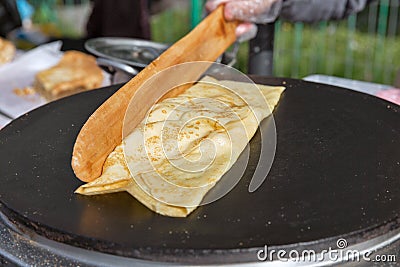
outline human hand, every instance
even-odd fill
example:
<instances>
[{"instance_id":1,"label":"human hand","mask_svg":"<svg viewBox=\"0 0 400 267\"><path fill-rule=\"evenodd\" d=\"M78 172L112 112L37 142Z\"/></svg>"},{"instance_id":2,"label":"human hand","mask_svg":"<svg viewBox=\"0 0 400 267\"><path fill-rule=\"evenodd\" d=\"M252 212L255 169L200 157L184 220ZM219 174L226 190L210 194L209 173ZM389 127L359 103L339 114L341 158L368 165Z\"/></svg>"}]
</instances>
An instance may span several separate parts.
<instances>
[{"instance_id":1,"label":"human hand","mask_svg":"<svg viewBox=\"0 0 400 267\"><path fill-rule=\"evenodd\" d=\"M282 0L208 0L206 4L206 9L210 12L217 8L219 5L224 4L224 15L227 20L237 20L244 21L236 28L236 35L240 41L248 40L254 38L257 32L257 26L253 23L268 23L274 21L277 17L281 8Z\"/></svg>"}]
</instances>

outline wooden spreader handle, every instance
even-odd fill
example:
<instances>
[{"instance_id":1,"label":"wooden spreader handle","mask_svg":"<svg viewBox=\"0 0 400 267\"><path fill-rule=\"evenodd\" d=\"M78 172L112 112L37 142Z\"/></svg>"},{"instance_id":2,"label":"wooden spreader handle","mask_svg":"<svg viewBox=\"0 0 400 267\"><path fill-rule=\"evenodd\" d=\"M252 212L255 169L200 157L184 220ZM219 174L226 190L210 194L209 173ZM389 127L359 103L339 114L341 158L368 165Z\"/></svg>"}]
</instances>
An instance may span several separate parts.
<instances>
[{"instance_id":1,"label":"wooden spreader handle","mask_svg":"<svg viewBox=\"0 0 400 267\"><path fill-rule=\"evenodd\" d=\"M158 99L165 92L155 92L149 93L149 97L141 98L139 102L137 97L134 103L129 103L137 90L152 76L169 67L186 62L201 61L214 61L236 40L235 31L238 22L229 22L225 20L222 5L208 16L195 28L188 34L178 41L151 63L136 76L123 86L97 109L89 118L81 130L78 136L74 146L71 164L76 176L81 180L87 182L94 180L101 175L103 165L107 157L122 140L123 125L125 113L129 105L133 105L138 112L133 117L129 119L129 127L133 129L142 121L145 115L154 103L154 99ZM197 80L204 70L198 68L188 69L188 75ZM180 87L169 92L165 97L173 97L183 92L186 88Z\"/></svg>"}]
</instances>

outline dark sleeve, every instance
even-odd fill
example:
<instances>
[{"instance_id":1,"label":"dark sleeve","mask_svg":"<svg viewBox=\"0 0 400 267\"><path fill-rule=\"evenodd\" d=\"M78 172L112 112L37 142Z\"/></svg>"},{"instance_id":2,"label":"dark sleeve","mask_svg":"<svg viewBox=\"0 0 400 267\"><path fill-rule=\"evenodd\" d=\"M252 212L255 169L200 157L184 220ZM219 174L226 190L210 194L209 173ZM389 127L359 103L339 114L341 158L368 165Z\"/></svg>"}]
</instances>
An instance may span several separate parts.
<instances>
[{"instance_id":1,"label":"dark sleeve","mask_svg":"<svg viewBox=\"0 0 400 267\"><path fill-rule=\"evenodd\" d=\"M102 22L102 13L103 15L102 6L102 1L100 0L94 0L93 3L93 8L89 18L87 22L86 28L87 32L87 37L90 38L97 37L101 36Z\"/></svg>"},{"instance_id":2,"label":"dark sleeve","mask_svg":"<svg viewBox=\"0 0 400 267\"><path fill-rule=\"evenodd\" d=\"M4 37L12 30L20 26L21 26L20 16L19 15L15 0L0 0L0 36Z\"/></svg>"},{"instance_id":3,"label":"dark sleeve","mask_svg":"<svg viewBox=\"0 0 400 267\"><path fill-rule=\"evenodd\" d=\"M320 21L331 20L337 20L345 18L351 14L356 13L364 9L366 5L374 0L284 0L281 11L280 18L290 21L295 22L304 22L311 23Z\"/></svg>"},{"instance_id":4,"label":"dark sleeve","mask_svg":"<svg viewBox=\"0 0 400 267\"><path fill-rule=\"evenodd\" d=\"M108 0L94 0L94 7L87 23L87 37L89 38L106 36L107 37L128 37L149 39L150 35L149 18L147 10L147 0L116 0L112 1Z\"/></svg>"}]
</instances>

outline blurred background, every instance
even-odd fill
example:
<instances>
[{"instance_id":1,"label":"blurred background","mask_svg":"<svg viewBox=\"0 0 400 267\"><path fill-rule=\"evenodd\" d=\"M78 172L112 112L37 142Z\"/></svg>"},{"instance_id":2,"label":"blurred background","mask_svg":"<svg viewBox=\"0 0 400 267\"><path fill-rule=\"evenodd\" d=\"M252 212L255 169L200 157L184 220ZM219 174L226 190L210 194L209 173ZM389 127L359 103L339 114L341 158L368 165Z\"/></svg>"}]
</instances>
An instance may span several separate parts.
<instances>
[{"instance_id":1,"label":"blurred background","mask_svg":"<svg viewBox=\"0 0 400 267\"><path fill-rule=\"evenodd\" d=\"M275 23L274 56L273 75L296 78L300 78L313 74L323 74L383 84L396 85L400 84L400 22L399 18L400 0L380 0L370 5L360 13L352 15L345 20L322 22L315 24L291 23L279 20ZM77 39L86 37L86 24L93 8L93 2L88 0L28 0L32 7L32 21L34 25L39 25L43 32L55 38L70 38ZM184 35L200 21L205 14L203 0L152 0L147 2L149 12L151 40L163 43L173 43ZM248 69L248 43L241 43L236 67L246 73ZM2 28L1 34L15 40L16 33L12 31L16 24L24 22L12 21L1 21L4 11L0 11L0 24ZM17 43L19 48L31 48L20 39ZM30 13L29 9L21 12Z\"/></svg>"}]
</instances>

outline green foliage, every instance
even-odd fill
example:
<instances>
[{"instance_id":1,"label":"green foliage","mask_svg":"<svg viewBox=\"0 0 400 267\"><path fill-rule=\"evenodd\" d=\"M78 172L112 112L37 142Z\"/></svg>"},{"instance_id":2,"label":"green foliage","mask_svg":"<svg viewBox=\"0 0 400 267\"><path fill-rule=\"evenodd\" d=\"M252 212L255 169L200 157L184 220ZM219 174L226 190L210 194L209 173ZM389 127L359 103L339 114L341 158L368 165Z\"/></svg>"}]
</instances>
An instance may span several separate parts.
<instances>
[{"instance_id":1,"label":"green foliage","mask_svg":"<svg viewBox=\"0 0 400 267\"><path fill-rule=\"evenodd\" d=\"M385 37L376 33L372 34L358 31L354 29L354 21L349 20L349 22L325 22L315 25L292 24L280 22L276 23L276 30L274 56L274 76L300 78L312 74L322 74L387 84L392 84L396 74L400 69L400 37ZM172 43L179 39L189 31L190 26L188 10L172 9L153 17L151 23L153 40L166 43ZM248 43L243 43L239 50L237 68L246 73L247 71Z\"/></svg>"},{"instance_id":2,"label":"green foliage","mask_svg":"<svg viewBox=\"0 0 400 267\"><path fill-rule=\"evenodd\" d=\"M188 11L184 9L169 9L165 11L156 15L152 16L151 21L151 26L152 40L158 42L169 43L171 44L183 37L187 33L190 31L190 20Z\"/></svg>"},{"instance_id":3,"label":"green foliage","mask_svg":"<svg viewBox=\"0 0 400 267\"><path fill-rule=\"evenodd\" d=\"M35 10L32 18L34 23L42 24L47 23L52 23L56 22L57 18L54 9L56 5L57 1L55 0L29 0L28 2L32 5Z\"/></svg>"},{"instance_id":4,"label":"green foliage","mask_svg":"<svg viewBox=\"0 0 400 267\"><path fill-rule=\"evenodd\" d=\"M306 76L313 73L324 74L360 80L370 81L389 84L393 82L397 71L400 71L400 61L396 60L400 58L400 37L384 37L377 34L371 34L349 30L344 23L330 23L326 25L322 24L318 26L305 26L301 33L302 37L301 43L299 47L295 49L296 40L295 39L296 28L291 24L283 23L281 27L278 23L277 28L280 28L276 35L274 57L274 67L275 75L298 78Z\"/></svg>"}]
</instances>

